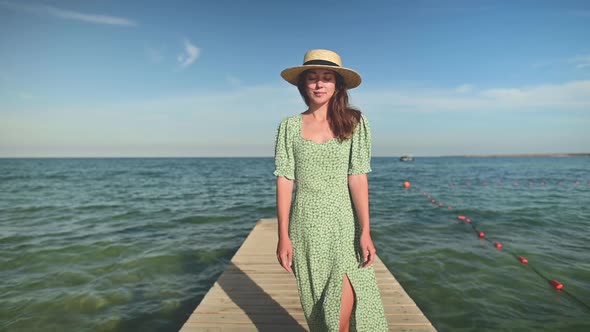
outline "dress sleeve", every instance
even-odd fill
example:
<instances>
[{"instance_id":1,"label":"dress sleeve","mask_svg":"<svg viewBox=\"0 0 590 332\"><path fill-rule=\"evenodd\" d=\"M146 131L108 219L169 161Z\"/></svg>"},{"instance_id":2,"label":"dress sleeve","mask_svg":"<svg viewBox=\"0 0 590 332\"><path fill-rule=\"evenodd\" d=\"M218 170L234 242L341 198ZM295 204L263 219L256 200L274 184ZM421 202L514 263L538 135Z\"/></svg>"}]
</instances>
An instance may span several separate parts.
<instances>
[{"instance_id":1,"label":"dress sleeve","mask_svg":"<svg viewBox=\"0 0 590 332\"><path fill-rule=\"evenodd\" d=\"M294 168L293 145L292 134L288 124L288 119L284 119L280 124L276 132L275 149L275 170L273 174L278 177L284 177L291 180L294 180Z\"/></svg>"},{"instance_id":2,"label":"dress sleeve","mask_svg":"<svg viewBox=\"0 0 590 332\"><path fill-rule=\"evenodd\" d=\"M368 173L372 171L370 164L371 158L371 134L368 120L362 115L361 118L355 130L351 139L351 146L348 171L348 175Z\"/></svg>"}]
</instances>

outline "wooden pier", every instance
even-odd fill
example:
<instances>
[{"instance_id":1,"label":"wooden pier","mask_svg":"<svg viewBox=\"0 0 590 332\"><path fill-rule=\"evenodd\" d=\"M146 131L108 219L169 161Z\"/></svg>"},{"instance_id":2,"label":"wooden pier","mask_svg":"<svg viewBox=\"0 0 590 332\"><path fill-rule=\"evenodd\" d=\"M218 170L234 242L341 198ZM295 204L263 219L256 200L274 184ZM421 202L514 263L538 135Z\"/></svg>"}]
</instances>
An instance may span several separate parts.
<instances>
[{"instance_id":1,"label":"wooden pier","mask_svg":"<svg viewBox=\"0 0 590 332\"><path fill-rule=\"evenodd\" d=\"M180 332L213 331L228 332L226 331L309 331L300 303L294 276L282 268L278 263L276 257L277 233L277 219L262 219L257 222L253 230L233 257L227 267L182 327ZM373 264L390 331L418 332L437 331L377 256Z\"/></svg>"}]
</instances>

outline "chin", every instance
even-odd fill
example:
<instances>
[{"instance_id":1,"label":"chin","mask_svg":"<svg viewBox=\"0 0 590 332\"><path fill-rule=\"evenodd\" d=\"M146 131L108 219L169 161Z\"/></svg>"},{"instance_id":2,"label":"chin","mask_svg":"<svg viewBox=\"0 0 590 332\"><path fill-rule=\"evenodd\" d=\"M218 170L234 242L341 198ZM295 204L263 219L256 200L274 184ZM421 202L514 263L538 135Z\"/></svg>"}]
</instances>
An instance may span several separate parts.
<instances>
[{"instance_id":1,"label":"chin","mask_svg":"<svg viewBox=\"0 0 590 332\"><path fill-rule=\"evenodd\" d=\"M321 105L325 104L329 102L330 98L311 98L310 101L315 104L320 105Z\"/></svg>"}]
</instances>

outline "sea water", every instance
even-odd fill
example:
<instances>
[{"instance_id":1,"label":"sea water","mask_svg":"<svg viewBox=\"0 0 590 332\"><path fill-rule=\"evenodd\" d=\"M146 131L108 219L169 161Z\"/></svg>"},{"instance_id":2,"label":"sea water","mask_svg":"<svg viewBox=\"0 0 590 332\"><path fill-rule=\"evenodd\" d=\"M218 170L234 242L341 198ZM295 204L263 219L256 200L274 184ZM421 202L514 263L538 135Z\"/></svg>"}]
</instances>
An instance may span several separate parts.
<instances>
[{"instance_id":1,"label":"sea water","mask_svg":"<svg viewBox=\"0 0 590 332\"><path fill-rule=\"evenodd\" d=\"M0 331L177 331L224 269L258 219L275 217L273 158L90 158L86 159L0 159ZM370 176L371 231L380 258L439 331L503 331L590 331L590 158L418 158L412 163L399 162L397 158L373 158ZM555 290L547 280L556 279L564 285L564 291ZM472 224L457 219L458 214L471 218ZM529 265L521 264L515 256L527 257ZM484 240L478 237L473 228L485 232ZM502 242L503 250L495 249L492 242ZM404 180L411 183L409 190L402 187Z\"/></svg>"}]
</instances>

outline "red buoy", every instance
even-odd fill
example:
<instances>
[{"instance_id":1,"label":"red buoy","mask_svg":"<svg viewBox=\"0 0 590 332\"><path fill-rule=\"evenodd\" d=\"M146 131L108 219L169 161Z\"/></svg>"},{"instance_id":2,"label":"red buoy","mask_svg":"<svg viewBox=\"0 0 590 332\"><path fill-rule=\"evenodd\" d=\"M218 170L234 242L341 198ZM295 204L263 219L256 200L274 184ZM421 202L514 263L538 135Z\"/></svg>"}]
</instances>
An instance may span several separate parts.
<instances>
[{"instance_id":1,"label":"red buoy","mask_svg":"<svg viewBox=\"0 0 590 332\"><path fill-rule=\"evenodd\" d=\"M550 279L550 284L556 289L560 290L563 289L563 284L554 279L552 279L551 281Z\"/></svg>"},{"instance_id":2,"label":"red buoy","mask_svg":"<svg viewBox=\"0 0 590 332\"><path fill-rule=\"evenodd\" d=\"M462 220L462 221L466 219L466 217L462 215L458 216L457 217L458 220Z\"/></svg>"},{"instance_id":3,"label":"red buoy","mask_svg":"<svg viewBox=\"0 0 590 332\"><path fill-rule=\"evenodd\" d=\"M468 223L471 223L471 219L468 218L467 217L465 221Z\"/></svg>"},{"instance_id":4,"label":"red buoy","mask_svg":"<svg viewBox=\"0 0 590 332\"><path fill-rule=\"evenodd\" d=\"M404 188L408 189L409 187L410 189L411 185L409 181L407 181L403 182L403 184Z\"/></svg>"},{"instance_id":5,"label":"red buoy","mask_svg":"<svg viewBox=\"0 0 590 332\"><path fill-rule=\"evenodd\" d=\"M436 204L436 200L432 200L432 202L431 200L432 204Z\"/></svg>"},{"instance_id":6,"label":"red buoy","mask_svg":"<svg viewBox=\"0 0 590 332\"><path fill-rule=\"evenodd\" d=\"M525 258L521 256L518 256L518 260L523 264L528 264L528 260Z\"/></svg>"},{"instance_id":7,"label":"red buoy","mask_svg":"<svg viewBox=\"0 0 590 332\"><path fill-rule=\"evenodd\" d=\"M444 204L443 203L439 203L439 207L442 207Z\"/></svg>"},{"instance_id":8,"label":"red buoy","mask_svg":"<svg viewBox=\"0 0 590 332\"><path fill-rule=\"evenodd\" d=\"M504 248L503 247L503 246L502 244L498 242L494 242L494 244L495 248L500 249Z\"/></svg>"},{"instance_id":9,"label":"red buoy","mask_svg":"<svg viewBox=\"0 0 590 332\"><path fill-rule=\"evenodd\" d=\"M485 233L481 231L478 233L479 238L484 238L485 237Z\"/></svg>"}]
</instances>

